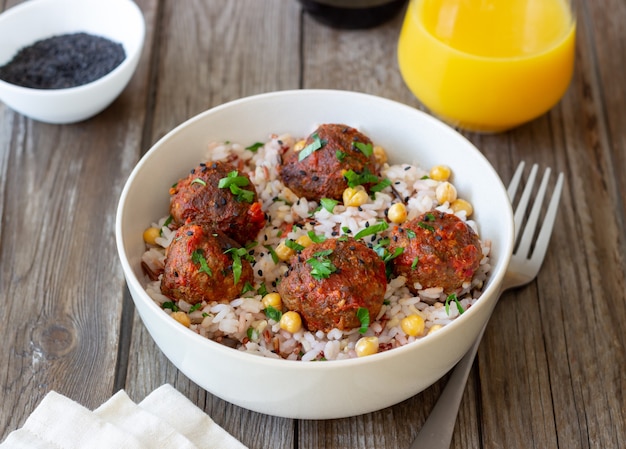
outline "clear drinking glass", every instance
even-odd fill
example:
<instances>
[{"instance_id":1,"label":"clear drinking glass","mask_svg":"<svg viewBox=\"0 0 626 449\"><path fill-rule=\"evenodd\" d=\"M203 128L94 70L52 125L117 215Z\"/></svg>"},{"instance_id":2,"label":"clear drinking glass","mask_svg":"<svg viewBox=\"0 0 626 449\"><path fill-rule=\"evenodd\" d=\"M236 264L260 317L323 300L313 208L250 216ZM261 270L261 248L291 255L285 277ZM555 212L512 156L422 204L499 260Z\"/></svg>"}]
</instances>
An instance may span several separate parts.
<instances>
[{"instance_id":1,"label":"clear drinking glass","mask_svg":"<svg viewBox=\"0 0 626 449\"><path fill-rule=\"evenodd\" d=\"M576 21L573 0L410 0L398 42L398 62L404 81L421 103L435 115L452 125L469 130L483 132L497 132L509 129L529 121L545 113L559 101L567 89L573 74Z\"/></svg>"}]
</instances>

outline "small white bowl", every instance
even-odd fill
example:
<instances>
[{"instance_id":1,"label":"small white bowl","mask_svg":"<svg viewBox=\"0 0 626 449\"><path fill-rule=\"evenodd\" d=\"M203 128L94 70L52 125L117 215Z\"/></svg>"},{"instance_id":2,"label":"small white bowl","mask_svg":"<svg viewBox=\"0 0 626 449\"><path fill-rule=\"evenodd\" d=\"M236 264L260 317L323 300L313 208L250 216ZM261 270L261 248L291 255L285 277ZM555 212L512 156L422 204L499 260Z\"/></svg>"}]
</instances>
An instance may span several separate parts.
<instances>
[{"instance_id":1,"label":"small white bowl","mask_svg":"<svg viewBox=\"0 0 626 449\"><path fill-rule=\"evenodd\" d=\"M143 15L137 5L131 0L31 0L7 10L0 15L0 67L12 60L19 50L43 39L63 34L82 32L103 37L123 45L126 55L124 61L111 72L95 81L77 87L58 89L38 89L19 86L0 80L0 100L14 110L35 120L56 124L65 124L81 121L91 117L102 111L114 101L127 85L139 62L145 35L145 24Z\"/></svg>"},{"instance_id":2,"label":"small white bowl","mask_svg":"<svg viewBox=\"0 0 626 449\"><path fill-rule=\"evenodd\" d=\"M404 400L427 388L450 370L468 349L488 319L496 302L513 247L513 215L505 187L489 162L469 141L448 126L428 115L408 106L389 100L361 93L323 90L296 90L257 95L215 107L183 123L158 141L137 164L124 187L119 203L116 221L117 247L129 289L142 320L159 348L187 377L208 391L232 403L258 412L290 418L323 419L346 417L381 409ZM452 168L455 186L474 207L473 219L478 223L481 238L493 242L490 258L493 268L480 299L462 315L435 333L403 347L356 359L321 362L306 362L267 358L238 351L202 337L173 320L149 297L144 288L145 279L141 266L141 257L145 250L142 233L153 221L168 214L170 186L202 161L209 142L227 140L244 144L267 141L270 133L289 133L296 137L304 137L320 123L342 123L360 130L385 149L392 163L417 163L426 168L442 163Z\"/></svg>"}]
</instances>

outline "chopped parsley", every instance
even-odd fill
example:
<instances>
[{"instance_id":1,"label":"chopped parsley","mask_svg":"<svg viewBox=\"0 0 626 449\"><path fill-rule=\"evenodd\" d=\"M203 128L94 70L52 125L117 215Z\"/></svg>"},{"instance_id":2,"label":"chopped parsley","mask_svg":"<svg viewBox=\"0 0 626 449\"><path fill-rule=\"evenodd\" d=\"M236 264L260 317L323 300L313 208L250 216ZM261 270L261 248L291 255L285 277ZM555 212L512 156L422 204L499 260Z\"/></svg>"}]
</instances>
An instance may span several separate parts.
<instances>
[{"instance_id":1,"label":"chopped parsley","mask_svg":"<svg viewBox=\"0 0 626 449\"><path fill-rule=\"evenodd\" d=\"M353 238L358 239L381 232L389 228L388 222L382 221L374 225L372 225L361 230Z\"/></svg>"},{"instance_id":2,"label":"chopped parsley","mask_svg":"<svg viewBox=\"0 0 626 449\"><path fill-rule=\"evenodd\" d=\"M203 186L205 186L207 185L205 181L203 179L199 178L196 178L192 180L190 184L195 184L195 183L199 184Z\"/></svg>"},{"instance_id":3,"label":"chopped parsley","mask_svg":"<svg viewBox=\"0 0 626 449\"><path fill-rule=\"evenodd\" d=\"M265 283L262 283L258 289L257 290L257 294L263 296L265 296L268 292L267 287L266 289Z\"/></svg>"},{"instance_id":4,"label":"chopped parsley","mask_svg":"<svg viewBox=\"0 0 626 449\"><path fill-rule=\"evenodd\" d=\"M376 184L370 188L370 191L375 192L380 192L391 185L393 183L387 178L381 180Z\"/></svg>"},{"instance_id":5,"label":"chopped parsley","mask_svg":"<svg viewBox=\"0 0 626 449\"><path fill-rule=\"evenodd\" d=\"M255 259L248 253L250 247L235 248L234 247L224 251L224 254L230 254L233 260L232 269L234 278L234 282L235 286L239 281L242 273L243 266L242 263L242 259L248 260L250 262ZM255 241L252 246L257 243Z\"/></svg>"},{"instance_id":6,"label":"chopped parsley","mask_svg":"<svg viewBox=\"0 0 626 449\"><path fill-rule=\"evenodd\" d=\"M280 260L277 254L273 248L269 245L264 245L264 246L268 251L272 259L275 264L278 264Z\"/></svg>"},{"instance_id":7,"label":"chopped parsley","mask_svg":"<svg viewBox=\"0 0 626 449\"><path fill-rule=\"evenodd\" d=\"M373 147L371 143L365 144L367 143L359 142L355 142L353 145L359 150L367 157L369 158L373 153Z\"/></svg>"},{"instance_id":8,"label":"chopped parsley","mask_svg":"<svg viewBox=\"0 0 626 449\"><path fill-rule=\"evenodd\" d=\"M250 340L255 342L259 340L260 336L260 334L258 330L253 327L249 327L246 332L247 336Z\"/></svg>"},{"instance_id":9,"label":"chopped parsley","mask_svg":"<svg viewBox=\"0 0 626 449\"><path fill-rule=\"evenodd\" d=\"M305 247L299 244L295 241L291 239L286 239L285 242L285 246L297 252L302 251Z\"/></svg>"},{"instance_id":10,"label":"chopped parsley","mask_svg":"<svg viewBox=\"0 0 626 449\"><path fill-rule=\"evenodd\" d=\"M322 235L318 235L312 230L307 232L307 234L311 241L315 243L321 243L325 241L326 240L326 236Z\"/></svg>"},{"instance_id":11,"label":"chopped parsley","mask_svg":"<svg viewBox=\"0 0 626 449\"><path fill-rule=\"evenodd\" d=\"M235 170L228 173L226 177L219 180L218 187L221 188L228 188L238 201L252 202L254 199L254 191L242 189L241 187L249 186L250 182L246 176L240 176L237 170Z\"/></svg>"},{"instance_id":12,"label":"chopped parsley","mask_svg":"<svg viewBox=\"0 0 626 449\"><path fill-rule=\"evenodd\" d=\"M416 256L413 260L411 265L411 269L413 270L416 269L419 262L419 257Z\"/></svg>"},{"instance_id":13,"label":"chopped parsley","mask_svg":"<svg viewBox=\"0 0 626 449\"><path fill-rule=\"evenodd\" d=\"M346 153L340 150L336 150L335 155L337 159L341 162L343 162L346 156Z\"/></svg>"},{"instance_id":14,"label":"chopped parsley","mask_svg":"<svg viewBox=\"0 0 626 449\"><path fill-rule=\"evenodd\" d=\"M314 152L322 148L327 142L324 140L320 139L319 135L316 133L311 136L313 138L313 142L312 142L301 150L298 155L298 160L301 161L303 160Z\"/></svg>"},{"instance_id":15,"label":"chopped parsley","mask_svg":"<svg viewBox=\"0 0 626 449\"><path fill-rule=\"evenodd\" d=\"M366 167L362 173L358 173L352 170L348 170L344 175L344 179L345 178L349 187L353 188L360 185L371 183L378 183L379 179L376 175L371 173Z\"/></svg>"},{"instance_id":16,"label":"chopped parsley","mask_svg":"<svg viewBox=\"0 0 626 449\"><path fill-rule=\"evenodd\" d=\"M333 252L332 248L314 253L312 258L309 258L306 262L312 267L311 272L312 277L317 280L328 278L333 272L337 271L337 268L328 257Z\"/></svg>"},{"instance_id":17,"label":"chopped parsley","mask_svg":"<svg viewBox=\"0 0 626 449\"><path fill-rule=\"evenodd\" d=\"M406 229L406 234L410 240L416 237L416 232L411 229Z\"/></svg>"},{"instance_id":18,"label":"chopped parsley","mask_svg":"<svg viewBox=\"0 0 626 449\"><path fill-rule=\"evenodd\" d=\"M266 316L270 319L276 321L274 322L279 322L282 316L282 312L272 306L267 306L264 310Z\"/></svg>"},{"instance_id":19,"label":"chopped parsley","mask_svg":"<svg viewBox=\"0 0 626 449\"><path fill-rule=\"evenodd\" d=\"M356 314L361 324L359 331L360 334L364 334L367 330L369 326L370 322L370 316L369 311L368 309L363 307L359 307Z\"/></svg>"},{"instance_id":20,"label":"chopped parsley","mask_svg":"<svg viewBox=\"0 0 626 449\"><path fill-rule=\"evenodd\" d=\"M264 143L259 142L255 142L255 143L245 148L245 149L250 151L253 152L257 152L259 148L260 148L264 146Z\"/></svg>"},{"instance_id":21,"label":"chopped parsley","mask_svg":"<svg viewBox=\"0 0 626 449\"><path fill-rule=\"evenodd\" d=\"M435 232L435 230L433 226L429 225L425 222L424 221L420 221L419 223L418 221L418 226L429 231L434 232Z\"/></svg>"},{"instance_id":22,"label":"chopped parsley","mask_svg":"<svg viewBox=\"0 0 626 449\"><path fill-rule=\"evenodd\" d=\"M446 298L445 305L446 314L450 315L449 314L449 310L450 302L453 301L456 305L459 315L461 314L465 311L459 301L456 294L452 293L454 294L451 294Z\"/></svg>"},{"instance_id":23,"label":"chopped parsley","mask_svg":"<svg viewBox=\"0 0 626 449\"><path fill-rule=\"evenodd\" d=\"M199 272L205 272L208 276L212 276L213 274L211 269L208 265L207 261L204 255L204 251L201 248L194 250L191 256L191 259L193 263L200 266Z\"/></svg>"},{"instance_id":24,"label":"chopped parsley","mask_svg":"<svg viewBox=\"0 0 626 449\"><path fill-rule=\"evenodd\" d=\"M330 213L332 213L334 209L334 208L338 203L338 201L330 198L321 198L320 201L320 205L326 210Z\"/></svg>"},{"instance_id":25,"label":"chopped parsley","mask_svg":"<svg viewBox=\"0 0 626 449\"><path fill-rule=\"evenodd\" d=\"M162 308L165 309L170 309L174 312L180 311L179 310L179 309L175 302L171 301L167 301L162 304Z\"/></svg>"},{"instance_id":26,"label":"chopped parsley","mask_svg":"<svg viewBox=\"0 0 626 449\"><path fill-rule=\"evenodd\" d=\"M188 313L191 313L195 311L200 309L202 307L202 303L200 302L191 306Z\"/></svg>"}]
</instances>

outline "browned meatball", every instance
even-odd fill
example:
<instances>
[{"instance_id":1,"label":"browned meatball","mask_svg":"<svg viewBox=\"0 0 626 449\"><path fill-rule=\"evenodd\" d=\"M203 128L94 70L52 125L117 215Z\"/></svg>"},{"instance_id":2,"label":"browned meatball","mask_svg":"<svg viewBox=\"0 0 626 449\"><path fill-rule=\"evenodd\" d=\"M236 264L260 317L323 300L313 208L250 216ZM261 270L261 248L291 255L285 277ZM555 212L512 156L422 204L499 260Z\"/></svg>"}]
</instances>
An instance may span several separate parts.
<instances>
[{"instance_id":1,"label":"browned meatball","mask_svg":"<svg viewBox=\"0 0 626 449\"><path fill-rule=\"evenodd\" d=\"M372 321L376 318L382 306L387 283L384 262L374 251L362 243L351 238L332 238L320 243L314 243L292 258L289 270L279 284L278 289L286 308L298 312L307 328L311 331L321 330L327 332L334 328L347 330L362 326L357 314L358 308L366 308Z\"/></svg>"},{"instance_id":2,"label":"browned meatball","mask_svg":"<svg viewBox=\"0 0 626 449\"><path fill-rule=\"evenodd\" d=\"M163 294L175 300L184 300L189 303L194 304L204 301L227 302L239 296L247 281L253 283L253 270L247 258L235 253L240 247L238 243L221 232L209 228L205 225L194 223L190 223L182 226L176 231L176 235L167 250L164 272L161 282L161 290Z\"/></svg>"},{"instance_id":3,"label":"browned meatball","mask_svg":"<svg viewBox=\"0 0 626 449\"><path fill-rule=\"evenodd\" d=\"M397 275L404 275L407 279L407 285L414 294L418 290L414 284L419 283L422 288L443 287L445 293L451 293L460 288L464 282L470 281L478 268L482 256L481 245L478 237L471 227L454 215L432 210L392 230L389 252L394 253L397 248L403 248L402 254L393 260L393 272Z\"/></svg>"},{"instance_id":4,"label":"browned meatball","mask_svg":"<svg viewBox=\"0 0 626 449\"><path fill-rule=\"evenodd\" d=\"M355 129L342 124L325 124L318 127L306 140L304 149L300 151L289 150L283 155L281 164L279 168L279 174L284 184L292 190L296 195L317 201L322 198L341 199L343 192L348 186L345 176L345 172L350 170L359 175L366 174L377 175L378 169L375 158L372 153L372 143L369 138ZM365 187L374 183L365 182ZM319 147L312 152L308 150ZM302 155L309 153L306 157Z\"/></svg>"},{"instance_id":5,"label":"browned meatball","mask_svg":"<svg viewBox=\"0 0 626 449\"><path fill-rule=\"evenodd\" d=\"M178 181L170 190L170 213L176 226L191 222L206 223L215 229L221 231L241 244L254 240L265 223L265 216L263 212L254 187L246 174L238 171L235 166L227 162L218 161L207 164L201 164L192 170L188 176ZM226 180L224 187L220 187L220 180Z\"/></svg>"}]
</instances>

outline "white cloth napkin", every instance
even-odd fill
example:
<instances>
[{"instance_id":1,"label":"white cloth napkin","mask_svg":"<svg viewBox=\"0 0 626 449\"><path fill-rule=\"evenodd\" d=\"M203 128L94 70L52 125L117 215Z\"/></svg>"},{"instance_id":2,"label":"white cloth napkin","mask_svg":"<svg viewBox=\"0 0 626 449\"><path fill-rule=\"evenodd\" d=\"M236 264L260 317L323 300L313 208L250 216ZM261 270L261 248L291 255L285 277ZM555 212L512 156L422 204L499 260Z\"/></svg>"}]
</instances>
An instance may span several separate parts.
<instances>
[{"instance_id":1,"label":"white cloth napkin","mask_svg":"<svg viewBox=\"0 0 626 449\"><path fill-rule=\"evenodd\" d=\"M155 390L138 404L132 401L124 391L120 391L95 410L91 411L74 401L53 391L47 394L39 405L27 419L23 427L12 432L0 445L0 449L151 449L245 449L247 448L218 425L206 414L170 385L166 384Z\"/></svg>"}]
</instances>

